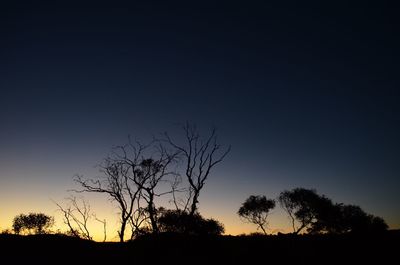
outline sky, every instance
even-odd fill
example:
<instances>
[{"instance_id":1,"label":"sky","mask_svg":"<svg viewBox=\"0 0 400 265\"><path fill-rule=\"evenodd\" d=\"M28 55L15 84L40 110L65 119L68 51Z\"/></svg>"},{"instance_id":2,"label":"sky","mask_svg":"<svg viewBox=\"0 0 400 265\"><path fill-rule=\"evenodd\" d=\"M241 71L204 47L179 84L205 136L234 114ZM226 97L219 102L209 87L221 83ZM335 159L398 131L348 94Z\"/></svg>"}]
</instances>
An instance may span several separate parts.
<instances>
[{"instance_id":1,"label":"sky","mask_svg":"<svg viewBox=\"0 0 400 265\"><path fill-rule=\"evenodd\" d=\"M189 120L204 131L214 126L218 129L218 138L224 146L232 145L232 152L212 172L200 196L200 212L207 217L213 217L225 224L227 234L247 233L255 230L254 226L242 222L236 213L242 202L251 194L261 194L274 199L282 190L297 187L313 188L335 201L360 205L367 212L383 217L391 228L400 228L400 139L400 66L400 39L398 9L387 2L343 4L336 2L312 3L300 2L270 3L266 1L210 1L154 2L148 1L110 2L37 1L0 3L0 229L9 228L15 214L37 211L58 215L53 200L62 201L74 185L72 178L76 173L91 177L99 175L97 166L107 155L113 146L127 143L128 135L144 141L165 131L179 133L179 125ZM112 220L117 210L106 199L97 197L91 203L98 214ZM270 231L286 231L290 223L278 207L271 216Z\"/></svg>"}]
</instances>

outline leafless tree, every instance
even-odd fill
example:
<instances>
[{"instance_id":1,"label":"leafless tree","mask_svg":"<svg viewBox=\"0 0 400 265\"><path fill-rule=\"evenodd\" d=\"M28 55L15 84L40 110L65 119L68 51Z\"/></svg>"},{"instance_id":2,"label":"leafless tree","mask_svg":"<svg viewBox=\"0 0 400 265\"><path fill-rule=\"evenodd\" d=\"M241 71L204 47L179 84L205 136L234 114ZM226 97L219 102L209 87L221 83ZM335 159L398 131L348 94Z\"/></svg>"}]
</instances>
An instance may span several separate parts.
<instances>
[{"instance_id":1,"label":"leafless tree","mask_svg":"<svg viewBox=\"0 0 400 265\"><path fill-rule=\"evenodd\" d=\"M69 229L68 234L69 234L75 237L81 237L81 236L78 230L76 230L71 219L72 219L71 216L72 209L69 207L64 208L59 204L56 202L54 202L62 213L63 213L63 218L64 224L66 224L67 225Z\"/></svg>"},{"instance_id":2,"label":"leafless tree","mask_svg":"<svg viewBox=\"0 0 400 265\"><path fill-rule=\"evenodd\" d=\"M183 128L185 135L185 140L186 144L181 144L175 141L165 132L166 140L170 145L178 150L180 155L182 155L184 162L184 169L186 178L189 184L187 203L185 209L183 210L188 210L190 215L193 215L197 212L198 206L197 206L200 193L206 181L210 174L212 168L223 160L230 151L231 147L224 148L217 142L216 128L212 129L208 137L202 138L195 126L188 123L186 123Z\"/></svg>"},{"instance_id":3,"label":"leafless tree","mask_svg":"<svg viewBox=\"0 0 400 265\"><path fill-rule=\"evenodd\" d=\"M131 240L132 240L136 237L145 233L149 231L146 225L148 220L148 217L146 209L142 207L140 207L140 200L138 200L138 207L136 208L129 221L129 224L131 228Z\"/></svg>"},{"instance_id":4,"label":"leafless tree","mask_svg":"<svg viewBox=\"0 0 400 265\"><path fill-rule=\"evenodd\" d=\"M174 180L170 182L171 188L172 199L170 202L174 203L175 209L175 210L179 211L183 211L186 212L189 206L190 200L191 196L192 198L192 193L193 193L191 189L184 188L180 188L179 185L180 185L182 181L181 177L179 175L175 176ZM183 193L181 192L186 192L187 197L183 198L176 195L179 193Z\"/></svg>"},{"instance_id":5,"label":"leafless tree","mask_svg":"<svg viewBox=\"0 0 400 265\"><path fill-rule=\"evenodd\" d=\"M106 193L111 199L111 200L116 202L120 211L120 228L118 232L120 241L123 242L125 234L126 227L134 210L135 203L138 198L140 191L140 189L134 184L129 175L130 168L123 163L113 158L106 158L101 168L101 172L103 172L104 176L103 178L91 179L85 179L81 176L77 175L74 180L80 185L82 189L74 191L79 192L83 192Z\"/></svg>"},{"instance_id":6,"label":"leafless tree","mask_svg":"<svg viewBox=\"0 0 400 265\"><path fill-rule=\"evenodd\" d=\"M173 195L175 206L179 207L175 194L183 190L178 188L179 178L178 174L172 169L179 157L183 157L185 162L185 175L189 183L189 187L187 191L188 196L183 208L191 215L196 214L199 195L212 168L224 159L229 152L231 148L223 149L218 143L215 128L205 140L201 139L195 127L187 124L183 127L188 145L178 145L166 134L168 140L153 140L150 144L144 145L137 141L133 142L129 138L129 145L115 147L113 152L102 164L101 171L105 176L92 179L85 179L79 175L75 177L75 182L79 184L81 188L75 192L86 192L105 193L117 204L120 210L120 228L118 232L120 241L124 241L126 227L130 224L132 231L132 236L144 229L145 225L149 225L153 233L159 233L157 221L157 209L154 198L169 194ZM162 182L171 182L172 190L161 191L159 187ZM141 207L141 202L145 202L146 207Z\"/></svg>"},{"instance_id":7,"label":"leafless tree","mask_svg":"<svg viewBox=\"0 0 400 265\"><path fill-rule=\"evenodd\" d=\"M81 237L89 240L93 240L88 227L88 222L91 217L91 211L90 204L82 198L78 200L75 196L71 196L66 199L68 203L66 207L62 206L56 202L54 202L58 207L63 214L64 218L64 223L68 226L70 234L76 237Z\"/></svg>"},{"instance_id":8,"label":"leafless tree","mask_svg":"<svg viewBox=\"0 0 400 265\"><path fill-rule=\"evenodd\" d=\"M102 219L97 218L97 217L94 213L93 217L94 217L96 221L100 222L103 226L103 241L104 243L107 239L107 224L106 219L100 220Z\"/></svg>"},{"instance_id":9,"label":"leafless tree","mask_svg":"<svg viewBox=\"0 0 400 265\"><path fill-rule=\"evenodd\" d=\"M140 190L140 194L139 198L143 199L147 205L146 209L152 230L155 234L159 232L156 218L157 214L157 209L155 205L155 198L172 192L173 191L158 192L156 189L162 181L166 181L167 176L176 176L175 172L169 169L171 165L175 162L178 152L170 152L164 147L160 141L154 140L151 144L144 146L137 142L134 144L130 143L127 147L119 147L118 161L130 169L130 178L136 185L138 190ZM143 156L147 148L151 153L147 157ZM137 222L130 222L135 226L137 226ZM131 148L130 152L128 152L127 148ZM139 204L137 209L141 209ZM154 152L150 151L154 148ZM137 214L141 214L139 211Z\"/></svg>"},{"instance_id":10,"label":"leafless tree","mask_svg":"<svg viewBox=\"0 0 400 265\"><path fill-rule=\"evenodd\" d=\"M127 225L131 226L133 236L140 232L145 224L149 222L153 233L158 233L158 227L156 218L157 214L155 203L155 198L173 192L169 190L162 192L158 190L159 184L164 181L167 181L167 177L177 175L169 168L176 160L178 152L171 152L164 147L161 141L155 140L148 144L144 145L137 141L132 142L129 138L129 144L122 146L118 146L114 148L112 154L106 159L101 167L105 177L101 179L91 179L85 180L80 176L76 176L75 181L83 188L77 192L87 192L106 193L113 201L117 202L120 212L120 227L119 232L120 241L124 241L124 236ZM141 207L141 202L145 202L146 207Z\"/></svg>"}]
</instances>

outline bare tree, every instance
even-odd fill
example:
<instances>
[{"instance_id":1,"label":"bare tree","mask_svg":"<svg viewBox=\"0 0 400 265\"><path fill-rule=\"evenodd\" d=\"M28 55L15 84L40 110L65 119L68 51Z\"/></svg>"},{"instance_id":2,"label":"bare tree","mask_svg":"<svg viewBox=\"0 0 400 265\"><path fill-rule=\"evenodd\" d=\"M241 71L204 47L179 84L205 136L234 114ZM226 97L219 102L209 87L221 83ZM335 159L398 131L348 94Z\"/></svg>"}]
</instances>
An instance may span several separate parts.
<instances>
[{"instance_id":1,"label":"bare tree","mask_svg":"<svg viewBox=\"0 0 400 265\"><path fill-rule=\"evenodd\" d=\"M186 144L182 145L172 140L169 135L165 132L166 140L170 145L178 150L180 155L182 155L184 160L185 175L189 184L188 197L188 202L183 210L188 210L190 215L193 215L197 212L198 206L197 206L200 193L213 167L217 164L221 162L230 151L231 147L224 149L222 147L217 140L216 129L212 129L210 135L206 138L202 139L195 126L188 123L186 123L183 128L185 134Z\"/></svg>"},{"instance_id":2,"label":"bare tree","mask_svg":"<svg viewBox=\"0 0 400 265\"><path fill-rule=\"evenodd\" d=\"M154 140L151 144L144 146L137 142L134 144L130 143L129 146L132 152L130 152L124 147L119 147L120 153L118 157L119 162L130 168L130 178L136 185L138 190L140 190L140 197L145 201L147 206L146 209L152 230L155 234L159 232L156 218L157 214L157 209L154 202L155 198L172 192L173 191L157 192L156 189L162 181L166 181L166 177L177 175L174 171L169 170L170 165L175 162L178 152L170 152L164 147L160 141ZM144 155L146 149L155 149L155 152L145 158ZM131 220L132 225L136 226L139 224ZM141 209L139 204L137 209ZM137 214L141 214L139 211Z\"/></svg>"},{"instance_id":3,"label":"bare tree","mask_svg":"<svg viewBox=\"0 0 400 265\"><path fill-rule=\"evenodd\" d=\"M191 189L181 188L179 188L180 183L181 185L182 180L180 176L176 175L173 181L170 182L171 188L172 200L169 202L171 202L175 205L175 210L179 211L177 210L187 211L190 202L190 198L192 198L192 193L193 193ZM177 197L177 193L181 193L182 192L186 192L186 198L182 198L178 196Z\"/></svg>"},{"instance_id":4,"label":"bare tree","mask_svg":"<svg viewBox=\"0 0 400 265\"><path fill-rule=\"evenodd\" d=\"M77 192L83 192L106 193L111 199L111 200L116 202L120 211L120 228L118 232L120 241L123 242L125 234L126 227L134 210L134 206L141 190L134 184L129 175L129 167L117 160L112 158L107 158L101 167L101 171L104 175L104 177L99 179L83 179L82 176L77 175L74 180L83 188L80 190L74 190Z\"/></svg>"},{"instance_id":5,"label":"bare tree","mask_svg":"<svg viewBox=\"0 0 400 265\"><path fill-rule=\"evenodd\" d=\"M82 198L78 200L75 196L71 196L65 199L68 201L68 205L66 207L62 207L59 203L53 202L58 206L59 210L63 213L64 217L64 223L68 226L70 234L76 237L81 237L89 240L93 240L88 227L88 222L91 217L91 211L90 204Z\"/></svg>"},{"instance_id":6,"label":"bare tree","mask_svg":"<svg viewBox=\"0 0 400 265\"><path fill-rule=\"evenodd\" d=\"M136 237L145 233L148 232L148 228L146 226L148 219L148 217L146 209L140 206L140 200L138 200L138 205L131 217L130 216L129 224L131 228L131 240L132 240Z\"/></svg>"},{"instance_id":7,"label":"bare tree","mask_svg":"<svg viewBox=\"0 0 400 265\"><path fill-rule=\"evenodd\" d=\"M73 236L76 237L81 237L81 236L78 230L76 230L71 219L71 215L72 209L69 207L65 208L61 206L61 205L54 201L53 201L57 206L59 209L63 214L63 218L64 224L66 224L67 225L69 230L68 233L68 234Z\"/></svg>"},{"instance_id":8,"label":"bare tree","mask_svg":"<svg viewBox=\"0 0 400 265\"><path fill-rule=\"evenodd\" d=\"M192 216L197 212L198 197L212 168L224 159L229 152L231 147L223 150L217 141L215 128L204 142L200 137L194 126L187 125L183 127L186 135L187 145L180 146L176 144L167 136L168 150L165 146L165 140L153 140L149 145L144 145L137 141L133 142L129 139L129 145L116 147L110 156L102 164L101 171L105 176L92 179L85 179L81 176L75 176L75 182L79 184L81 188L75 192L86 192L105 193L117 204L120 211L120 228L118 232L120 241L124 241L126 227L130 224L132 231L132 236L141 231L146 224L150 226L153 233L159 233L157 218L157 208L155 204L155 198L168 194L172 194L177 209L178 205L175 195L176 192L182 192L178 188L179 178L176 172L171 169L180 155L185 159L186 175L189 185L187 201L184 205L184 210L189 212ZM173 189L162 192L158 189L161 182L170 182ZM145 201L146 207L141 207L141 201Z\"/></svg>"},{"instance_id":9,"label":"bare tree","mask_svg":"<svg viewBox=\"0 0 400 265\"><path fill-rule=\"evenodd\" d=\"M94 213L93 216L94 217L96 221L100 222L103 226L103 241L104 243L107 239L107 224L106 219L100 220L102 219L97 218L97 217Z\"/></svg>"},{"instance_id":10,"label":"bare tree","mask_svg":"<svg viewBox=\"0 0 400 265\"><path fill-rule=\"evenodd\" d=\"M105 176L103 179L93 179L85 180L80 176L76 176L75 181L83 188L77 192L88 192L105 193L110 196L113 201L117 202L120 212L120 228L118 233L121 241L123 241L125 232L127 225L131 226L133 237L142 230L142 226L149 222L152 230L155 234L159 231L156 218L157 214L155 203L155 198L173 192L169 190L164 192L158 191L159 183L166 181L168 176L177 176L174 172L169 169L171 165L175 162L178 152L170 152L163 146L161 141L153 140L150 144L144 145L137 141L133 142L129 138L129 143L124 146L118 146L114 148L110 157L105 160L101 168ZM141 207L141 202L145 202L146 208Z\"/></svg>"}]
</instances>

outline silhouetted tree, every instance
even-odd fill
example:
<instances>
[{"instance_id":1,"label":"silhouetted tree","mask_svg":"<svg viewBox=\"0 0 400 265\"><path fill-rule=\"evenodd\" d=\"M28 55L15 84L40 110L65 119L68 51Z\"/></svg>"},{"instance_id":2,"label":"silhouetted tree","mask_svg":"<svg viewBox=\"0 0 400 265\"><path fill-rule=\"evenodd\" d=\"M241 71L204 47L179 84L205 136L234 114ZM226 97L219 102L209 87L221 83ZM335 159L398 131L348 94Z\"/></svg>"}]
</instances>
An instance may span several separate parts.
<instances>
[{"instance_id":1,"label":"silhouetted tree","mask_svg":"<svg viewBox=\"0 0 400 265\"><path fill-rule=\"evenodd\" d=\"M177 149L182 156L184 161L185 173L186 179L188 180L189 186L187 202L184 206L184 211L188 210L190 215L194 215L198 208L197 206L200 193L210 173L212 168L223 160L230 150L230 146L224 150L217 140L216 130L214 128L208 137L202 139L195 126L187 123L183 127L187 144L180 144L177 142L172 140L166 132L166 141L172 146Z\"/></svg>"},{"instance_id":2,"label":"silhouetted tree","mask_svg":"<svg viewBox=\"0 0 400 265\"><path fill-rule=\"evenodd\" d=\"M319 225L318 230L323 231L330 233L359 233L380 232L388 229L388 227L385 221L381 218L367 213L362 210L361 207L354 205L346 205L341 203L339 204L335 204L331 216L322 216L318 223Z\"/></svg>"},{"instance_id":3,"label":"silhouetted tree","mask_svg":"<svg viewBox=\"0 0 400 265\"><path fill-rule=\"evenodd\" d=\"M309 227L317 220L318 204L320 201L321 197L317 194L315 190L311 189L300 188L296 188L289 191L286 190L280 193L278 200L281 206L288 214L291 220L292 224L293 232L296 234L300 233L305 228ZM295 226L296 220L299 224L298 228Z\"/></svg>"},{"instance_id":4,"label":"silhouetted tree","mask_svg":"<svg viewBox=\"0 0 400 265\"><path fill-rule=\"evenodd\" d=\"M94 213L93 216L95 219L97 221L103 225L103 241L104 243L107 239L107 223L106 219L100 220L102 219L97 218L97 217Z\"/></svg>"},{"instance_id":5,"label":"silhouetted tree","mask_svg":"<svg viewBox=\"0 0 400 265\"><path fill-rule=\"evenodd\" d=\"M269 214L270 210L272 210L275 206L275 200L271 199L268 199L264 196L257 196L251 195L242 205L239 209L238 214L241 218L243 218L248 221L257 225L262 230L264 234L266 234L267 218Z\"/></svg>"},{"instance_id":6,"label":"silhouetted tree","mask_svg":"<svg viewBox=\"0 0 400 265\"><path fill-rule=\"evenodd\" d=\"M120 221L121 225L118 233L121 243L124 239L125 230L127 225L131 226L132 236L139 235L148 221L153 232L157 234L158 230L156 217L157 215L155 203L155 198L173 192L169 190L162 192L157 190L161 182L166 181L169 176L176 178L176 173L168 168L175 162L178 151L171 152L162 145L161 141L155 140L145 146L137 141L133 142L129 139L129 144L124 146L119 146L114 149L112 155L105 160L101 168L106 178L91 180L84 180L79 175L74 179L83 189L77 192L88 192L105 193L109 195L113 201L117 202L120 212ZM146 204L146 208L140 205L144 200Z\"/></svg>"},{"instance_id":7,"label":"silhouetted tree","mask_svg":"<svg viewBox=\"0 0 400 265\"><path fill-rule=\"evenodd\" d=\"M82 198L79 201L75 196L71 196L66 199L68 203L67 206L63 207L59 204L55 202L59 209L63 214L63 222L67 225L69 229L68 234L69 234L75 237L86 238L84 239L92 240L88 226L88 222L92 216L90 204Z\"/></svg>"},{"instance_id":8,"label":"silhouetted tree","mask_svg":"<svg viewBox=\"0 0 400 265\"><path fill-rule=\"evenodd\" d=\"M193 215L185 211L179 210L171 210L159 209L159 215L158 219L160 230L161 232L165 232L198 235L219 235L224 233L224 228L223 224L218 221L214 219L207 219L203 218L200 214L196 213Z\"/></svg>"},{"instance_id":9,"label":"silhouetted tree","mask_svg":"<svg viewBox=\"0 0 400 265\"><path fill-rule=\"evenodd\" d=\"M324 195L319 195L315 190L300 188L296 188L289 191L286 190L280 193L278 199L282 207L288 214L291 220L294 233L298 234L304 229L313 234L322 233L345 233L350 232L357 233L364 232L381 231L387 229L387 225L383 219L366 213L358 206L353 205L335 204L328 198ZM296 227L296 223L300 224Z\"/></svg>"},{"instance_id":10,"label":"silhouetted tree","mask_svg":"<svg viewBox=\"0 0 400 265\"><path fill-rule=\"evenodd\" d=\"M185 174L189 183L188 198L183 210L194 216L197 211L198 197L212 168L223 160L230 150L229 148L223 151L217 141L215 130L211 132L210 136L203 141L193 125L186 124L184 128L187 144L181 146L172 141L166 133L167 140L153 140L149 145L143 145L137 141L133 143L129 140L128 145L116 147L111 155L101 164L101 170L104 174L104 178L85 179L81 176L76 176L74 181L82 187L76 192L87 192L104 193L117 203L120 210L120 228L118 233L121 241L123 241L127 224L131 226L133 237L146 231L150 226L152 233L158 233L157 210L155 203L155 198L172 193L176 207L179 208L174 193L181 190L177 188L180 180L179 176L173 169L178 157L183 158L185 162ZM162 182L171 182L172 189L163 191L158 190ZM141 202L145 202L146 206L142 207ZM170 149L166 149L166 144Z\"/></svg>"},{"instance_id":11,"label":"silhouetted tree","mask_svg":"<svg viewBox=\"0 0 400 265\"><path fill-rule=\"evenodd\" d=\"M28 215L22 214L21 214L17 216L13 219L13 230L16 234L20 234L21 232L25 232L29 233L40 234L46 233L49 228L54 224L54 218L49 216L42 213L29 213Z\"/></svg>"},{"instance_id":12,"label":"silhouetted tree","mask_svg":"<svg viewBox=\"0 0 400 265\"><path fill-rule=\"evenodd\" d=\"M370 231L373 232L380 232L388 230L389 226L388 225L382 217L370 215L371 220L370 227Z\"/></svg>"},{"instance_id":13,"label":"silhouetted tree","mask_svg":"<svg viewBox=\"0 0 400 265\"><path fill-rule=\"evenodd\" d=\"M106 193L111 199L111 200L116 202L120 211L120 228L118 232L120 241L123 242L125 234L126 227L134 211L135 203L139 196L140 190L134 183L129 174L130 169L127 165L112 158L107 158L101 167L101 171L104 175L104 178L98 179L83 179L82 176L76 176L75 180L82 188L82 190L75 190L78 192L83 192Z\"/></svg>"},{"instance_id":14,"label":"silhouetted tree","mask_svg":"<svg viewBox=\"0 0 400 265\"><path fill-rule=\"evenodd\" d=\"M148 219L147 210L146 208L140 206L140 200L138 200L137 207L131 216L129 222L129 224L131 228L131 240L135 239L134 238L144 234L147 234L152 232L150 228L149 228L147 224Z\"/></svg>"},{"instance_id":15,"label":"silhouetted tree","mask_svg":"<svg viewBox=\"0 0 400 265\"><path fill-rule=\"evenodd\" d=\"M338 227L337 222L337 212L336 207L332 200L328 198L324 195L318 195L317 193L317 197L313 201L309 201L309 211L314 217L311 222L309 227L307 227L307 231L312 234L325 233L331 233L335 231Z\"/></svg>"},{"instance_id":16,"label":"silhouetted tree","mask_svg":"<svg viewBox=\"0 0 400 265\"><path fill-rule=\"evenodd\" d=\"M152 145L155 149L155 151L150 158L146 158L137 156L130 158L125 147L119 147L123 154L119 156L118 161L125 164L130 170L131 174L130 178L136 185L140 193L140 198L145 200L147 205L146 209L152 230L155 234L159 231L156 218L157 216L157 209L155 205L154 199L161 196L172 192L173 191L157 192L156 189L160 182L164 181L166 177L171 176L175 177L176 173L168 168L176 161L177 152L170 152L158 141L154 141ZM137 144L139 148L145 149L146 147ZM138 204L138 209L141 207Z\"/></svg>"},{"instance_id":17,"label":"silhouetted tree","mask_svg":"<svg viewBox=\"0 0 400 265\"><path fill-rule=\"evenodd\" d=\"M301 227L297 228L295 227L296 217L294 214L296 210L297 207L298 209L298 204L294 198L293 193L294 192L290 191L284 190L286 191L281 192L278 198L278 201L283 209L286 211L291 221L292 228L294 233L298 234L302 228Z\"/></svg>"}]
</instances>

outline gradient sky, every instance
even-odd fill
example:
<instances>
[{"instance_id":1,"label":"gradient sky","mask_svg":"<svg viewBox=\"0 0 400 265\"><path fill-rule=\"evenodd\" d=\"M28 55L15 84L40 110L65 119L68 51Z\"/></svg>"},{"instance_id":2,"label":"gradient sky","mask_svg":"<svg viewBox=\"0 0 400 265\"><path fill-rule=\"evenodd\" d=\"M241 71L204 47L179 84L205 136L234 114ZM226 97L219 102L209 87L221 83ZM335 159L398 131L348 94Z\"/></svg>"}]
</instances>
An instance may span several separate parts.
<instances>
[{"instance_id":1,"label":"gradient sky","mask_svg":"<svg viewBox=\"0 0 400 265\"><path fill-rule=\"evenodd\" d=\"M200 198L200 211L207 217L212 216L226 224L227 234L254 231L254 226L242 223L235 213L241 204L250 194L263 194L274 199L281 190L296 187L315 188L335 201L360 205L365 211L383 217L392 228L400 228L400 90L400 35L399 10L380 0L374 4L341 5L335 2L322 4L288 3L276 4L247 1L238 3L207 1L173 3L169 0L157 5L144 0L129 4L114 1L73 4L69 1L32 2L8 1L0 6L0 229L9 227L14 216L20 212L40 211L55 215L55 206L49 199L61 201L73 186L72 178L77 172L89 177L98 174L95 166L107 155L112 146L126 143L128 134L144 140L165 131L178 131L176 124L191 121L203 129L216 125L221 143L232 146L232 151L223 163L213 172ZM102 215L110 218L117 211L105 200L96 200L91 203ZM287 218L277 208L271 220L271 230L288 228Z\"/></svg>"}]
</instances>

